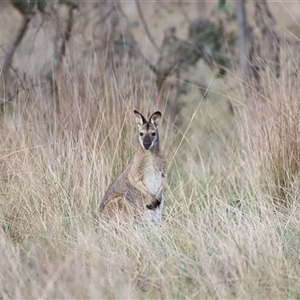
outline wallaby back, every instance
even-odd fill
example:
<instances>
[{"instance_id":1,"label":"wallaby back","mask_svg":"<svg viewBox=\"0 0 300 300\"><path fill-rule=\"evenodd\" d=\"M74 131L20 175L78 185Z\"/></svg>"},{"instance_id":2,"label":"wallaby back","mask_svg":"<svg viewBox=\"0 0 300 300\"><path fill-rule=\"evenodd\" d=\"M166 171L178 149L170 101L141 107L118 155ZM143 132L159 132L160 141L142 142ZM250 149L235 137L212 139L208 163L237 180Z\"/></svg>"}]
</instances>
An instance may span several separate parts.
<instances>
[{"instance_id":1,"label":"wallaby back","mask_svg":"<svg viewBox=\"0 0 300 300\"><path fill-rule=\"evenodd\" d=\"M138 148L131 162L116 180L110 185L103 198L100 207L100 211L101 215L109 219L117 219L127 217L134 217L136 221L140 221L150 213L152 221L156 224L160 221L161 210L163 205L164 197L162 194L162 188L165 180L167 163L165 157L160 148L158 129L161 118L161 113L157 112L153 113L148 122L139 112L135 111L135 119L139 129L138 138L139 143Z\"/></svg>"}]
</instances>

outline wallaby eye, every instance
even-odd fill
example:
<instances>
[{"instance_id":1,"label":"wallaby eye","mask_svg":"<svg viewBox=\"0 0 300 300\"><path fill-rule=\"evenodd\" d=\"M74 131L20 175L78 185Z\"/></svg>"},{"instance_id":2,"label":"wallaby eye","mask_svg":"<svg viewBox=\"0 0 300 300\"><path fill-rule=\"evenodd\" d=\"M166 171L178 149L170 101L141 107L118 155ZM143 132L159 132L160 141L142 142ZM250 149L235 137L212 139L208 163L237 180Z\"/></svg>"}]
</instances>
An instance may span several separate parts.
<instances>
[{"instance_id":1,"label":"wallaby eye","mask_svg":"<svg viewBox=\"0 0 300 300\"><path fill-rule=\"evenodd\" d=\"M150 135L155 136L157 134L154 132Z\"/></svg>"},{"instance_id":2,"label":"wallaby eye","mask_svg":"<svg viewBox=\"0 0 300 300\"><path fill-rule=\"evenodd\" d=\"M145 135L141 132L138 134L141 136Z\"/></svg>"}]
</instances>

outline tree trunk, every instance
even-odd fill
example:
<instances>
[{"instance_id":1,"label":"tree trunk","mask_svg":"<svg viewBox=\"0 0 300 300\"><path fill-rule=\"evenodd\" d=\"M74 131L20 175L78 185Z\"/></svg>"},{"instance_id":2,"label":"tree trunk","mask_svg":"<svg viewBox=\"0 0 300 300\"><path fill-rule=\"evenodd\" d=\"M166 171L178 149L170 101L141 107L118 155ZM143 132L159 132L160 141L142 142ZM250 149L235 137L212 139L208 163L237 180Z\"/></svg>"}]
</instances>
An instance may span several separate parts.
<instances>
[{"instance_id":1,"label":"tree trunk","mask_svg":"<svg viewBox=\"0 0 300 300\"><path fill-rule=\"evenodd\" d=\"M249 78L250 68L250 41L249 30L247 20L246 9L245 4L246 0L241 0L236 2L237 24L238 22L238 46L240 57L241 69L242 73L241 75L243 80L245 81Z\"/></svg>"}]
</instances>

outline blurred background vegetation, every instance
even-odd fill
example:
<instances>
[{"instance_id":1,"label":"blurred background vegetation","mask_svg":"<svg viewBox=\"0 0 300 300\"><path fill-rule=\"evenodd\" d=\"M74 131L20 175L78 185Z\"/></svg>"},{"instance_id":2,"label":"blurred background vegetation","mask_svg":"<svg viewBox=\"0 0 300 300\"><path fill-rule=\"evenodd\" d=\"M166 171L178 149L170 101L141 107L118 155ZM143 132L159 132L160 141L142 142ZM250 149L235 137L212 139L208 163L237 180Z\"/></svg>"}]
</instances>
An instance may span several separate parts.
<instances>
[{"instance_id":1,"label":"blurred background vegetation","mask_svg":"<svg viewBox=\"0 0 300 300\"><path fill-rule=\"evenodd\" d=\"M266 69L274 69L275 76L280 76L280 43L287 42L297 44L297 23L289 15L292 4L286 3L281 11L278 5L271 5L266 1L255 1L251 2L241 1L237 3L221 0L217 4L204 1L193 3L183 1L167 2L156 1L152 3L136 1L125 3L121 1L96 1L92 3L78 0L47 1L43 0L12 0L1 3L1 35L0 39L2 63L1 74L1 103L10 102L21 92L32 88L33 82L38 75L39 82L50 86L59 111L59 96L58 77L65 59L70 69L79 60L97 57L99 69L114 73L121 69L131 76L133 74L151 96L161 99L163 104L166 100L172 112L178 113L181 98L187 91L189 86L197 86L203 93L208 85L206 73L221 77L228 74L237 76L257 88L263 85L261 76ZM233 113L233 107L231 102L230 109Z\"/></svg>"}]
</instances>

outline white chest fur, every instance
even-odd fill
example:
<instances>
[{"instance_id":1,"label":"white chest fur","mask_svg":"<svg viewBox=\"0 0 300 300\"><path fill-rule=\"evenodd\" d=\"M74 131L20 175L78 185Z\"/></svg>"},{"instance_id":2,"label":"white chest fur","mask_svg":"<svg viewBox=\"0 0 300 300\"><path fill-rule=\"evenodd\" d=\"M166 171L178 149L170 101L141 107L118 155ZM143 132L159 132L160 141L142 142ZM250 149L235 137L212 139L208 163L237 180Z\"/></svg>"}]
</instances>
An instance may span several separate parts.
<instances>
[{"instance_id":1,"label":"white chest fur","mask_svg":"<svg viewBox=\"0 0 300 300\"><path fill-rule=\"evenodd\" d=\"M161 168L157 165L151 156L150 155L145 162L143 170L143 176L142 181L144 185L152 195L156 195L157 193L160 189L162 185L162 172Z\"/></svg>"}]
</instances>

